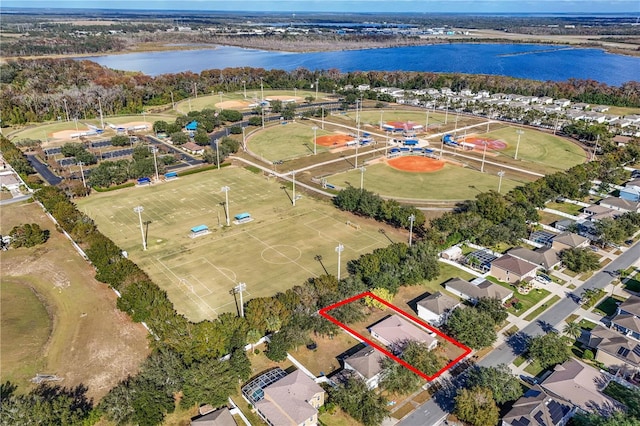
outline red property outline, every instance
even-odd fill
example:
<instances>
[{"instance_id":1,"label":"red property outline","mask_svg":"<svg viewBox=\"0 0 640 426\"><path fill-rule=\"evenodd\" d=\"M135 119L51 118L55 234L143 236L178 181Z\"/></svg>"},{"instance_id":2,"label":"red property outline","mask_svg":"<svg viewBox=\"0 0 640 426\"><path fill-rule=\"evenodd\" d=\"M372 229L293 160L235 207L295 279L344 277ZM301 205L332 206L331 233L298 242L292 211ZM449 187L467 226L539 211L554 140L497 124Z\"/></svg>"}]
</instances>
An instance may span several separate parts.
<instances>
[{"instance_id":1,"label":"red property outline","mask_svg":"<svg viewBox=\"0 0 640 426\"><path fill-rule=\"evenodd\" d=\"M338 326L380 351L390 358L422 377L428 381L434 380L458 362L471 353L471 349L433 327L418 319L413 317L400 309L370 292L365 292L357 295L321 309L318 311L321 315ZM464 350L464 353L459 356L433 375L429 376L424 373L400 358L394 355L385 348L377 344L371 340L360 334L327 313L331 310L368 296L373 298L414 323L434 332L439 336L458 347Z\"/></svg>"}]
</instances>

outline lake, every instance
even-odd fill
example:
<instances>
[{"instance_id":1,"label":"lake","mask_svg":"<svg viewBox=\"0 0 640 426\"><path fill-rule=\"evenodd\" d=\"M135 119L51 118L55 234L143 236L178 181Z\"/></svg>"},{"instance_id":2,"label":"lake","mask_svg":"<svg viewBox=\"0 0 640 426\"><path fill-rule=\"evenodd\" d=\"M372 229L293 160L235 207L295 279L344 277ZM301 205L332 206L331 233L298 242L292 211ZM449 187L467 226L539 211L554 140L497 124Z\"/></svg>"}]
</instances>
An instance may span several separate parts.
<instances>
[{"instance_id":1,"label":"lake","mask_svg":"<svg viewBox=\"0 0 640 426\"><path fill-rule=\"evenodd\" d=\"M344 51L301 53L267 51L226 46L202 49L138 53L80 58L88 59L110 68L131 71L139 71L152 76L167 73L190 71L197 73L207 69L220 69L230 67L246 67L291 70L301 67L312 70L336 68L343 72L360 71L409 71L456 72L474 74L492 74L540 80L564 81L570 78L590 79L617 86L625 82L640 79L640 58L606 53L599 49L588 49L559 46L523 44L475 44L453 43L449 44Z\"/></svg>"}]
</instances>

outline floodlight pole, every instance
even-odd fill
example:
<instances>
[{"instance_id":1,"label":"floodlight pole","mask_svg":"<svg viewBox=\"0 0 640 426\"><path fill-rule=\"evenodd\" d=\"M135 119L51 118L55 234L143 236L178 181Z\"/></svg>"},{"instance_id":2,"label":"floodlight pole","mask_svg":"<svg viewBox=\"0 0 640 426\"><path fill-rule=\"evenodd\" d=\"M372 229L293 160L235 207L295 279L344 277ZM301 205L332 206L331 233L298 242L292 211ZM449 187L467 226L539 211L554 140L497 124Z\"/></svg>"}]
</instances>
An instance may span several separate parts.
<instances>
[{"instance_id":1,"label":"floodlight pole","mask_svg":"<svg viewBox=\"0 0 640 426\"><path fill-rule=\"evenodd\" d=\"M358 168L358 153L360 141L360 127L358 122L357 127L357 136L356 140L355 157L354 168Z\"/></svg>"},{"instance_id":2,"label":"floodlight pole","mask_svg":"<svg viewBox=\"0 0 640 426\"><path fill-rule=\"evenodd\" d=\"M485 142L483 142L484 146L483 155L482 159L481 172L484 172L484 168L486 155L487 143Z\"/></svg>"},{"instance_id":3,"label":"floodlight pole","mask_svg":"<svg viewBox=\"0 0 640 426\"><path fill-rule=\"evenodd\" d=\"M234 293L238 293L240 296L240 316L244 318L243 298L242 294L246 289L246 284L242 282L241 281L238 285L233 288Z\"/></svg>"},{"instance_id":4,"label":"floodlight pole","mask_svg":"<svg viewBox=\"0 0 640 426\"><path fill-rule=\"evenodd\" d=\"M144 209L142 206L138 206L133 208L134 212L138 213L139 218L139 222L141 233L143 246L143 250L146 251L147 249L146 241L144 233L143 223L142 221L141 214Z\"/></svg>"},{"instance_id":5,"label":"floodlight pole","mask_svg":"<svg viewBox=\"0 0 640 426\"><path fill-rule=\"evenodd\" d=\"M366 168L363 166L364 167L360 167L361 174L360 185L360 190L363 191L364 175L365 170L366 172Z\"/></svg>"},{"instance_id":6,"label":"floodlight pole","mask_svg":"<svg viewBox=\"0 0 640 426\"><path fill-rule=\"evenodd\" d=\"M523 130L516 130L517 135L518 135L516 148L514 158L514 160L517 160L517 158L519 147L521 135L525 133L524 132Z\"/></svg>"},{"instance_id":7,"label":"floodlight pole","mask_svg":"<svg viewBox=\"0 0 640 426\"><path fill-rule=\"evenodd\" d=\"M242 129L242 133L243 149L245 151L247 150L246 143L245 127L243 125Z\"/></svg>"},{"instance_id":8,"label":"floodlight pole","mask_svg":"<svg viewBox=\"0 0 640 426\"><path fill-rule=\"evenodd\" d=\"M86 184L85 177L83 171L83 167L81 167L85 164L81 161L77 163L80 167L81 174L83 185L86 189Z\"/></svg>"},{"instance_id":9,"label":"floodlight pole","mask_svg":"<svg viewBox=\"0 0 640 426\"><path fill-rule=\"evenodd\" d=\"M502 179L505 174L505 172L501 170L497 173L499 177L498 193L502 192L501 191L501 187Z\"/></svg>"},{"instance_id":10,"label":"floodlight pole","mask_svg":"<svg viewBox=\"0 0 640 426\"><path fill-rule=\"evenodd\" d=\"M409 244L409 247L413 246L412 245L412 232L413 226L415 219L415 214L411 214L409 217L410 225Z\"/></svg>"},{"instance_id":11,"label":"floodlight pole","mask_svg":"<svg viewBox=\"0 0 640 426\"><path fill-rule=\"evenodd\" d=\"M219 152L219 139L215 139L214 142L216 146L216 159L217 167L218 171L220 169Z\"/></svg>"},{"instance_id":12,"label":"floodlight pole","mask_svg":"<svg viewBox=\"0 0 640 426\"><path fill-rule=\"evenodd\" d=\"M70 120L70 118L69 111L66 98L63 98L64 106L65 106L66 120L68 123Z\"/></svg>"},{"instance_id":13,"label":"floodlight pole","mask_svg":"<svg viewBox=\"0 0 640 426\"><path fill-rule=\"evenodd\" d=\"M429 110L427 106L426 112L426 116L425 131L426 132L428 131L429 115Z\"/></svg>"},{"instance_id":14,"label":"floodlight pole","mask_svg":"<svg viewBox=\"0 0 640 426\"><path fill-rule=\"evenodd\" d=\"M98 97L99 109L100 114L101 128L104 129L103 111L102 110L101 101L100 97Z\"/></svg>"},{"instance_id":15,"label":"floodlight pole","mask_svg":"<svg viewBox=\"0 0 640 426\"><path fill-rule=\"evenodd\" d=\"M338 263L337 274L337 278L338 282L340 280L341 264L341 254L344 250L344 245L343 245L339 243L335 250L337 252L338 256Z\"/></svg>"},{"instance_id":16,"label":"floodlight pole","mask_svg":"<svg viewBox=\"0 0 640 426\"><path fill-rule=\"evenodd\" d=\"M318 95L319 81L320 80L316 79L316 92L315 99L317 102L318 98Z\"/></svg>"},{"instance_id":17,"label":"floodlight pole","mask_svg":"<svg viewBox=\"0 0 640 426\"><path fill-rule=\"evenodd\" d=\"M220 102L222 103L223 101L223 97L222 99L223 95L223 93L224 92L220 91L218 92L220 97Z\"/></svg>"},{"instance_id":18,"label":"floodlight pole","mask_svg":"<svg viewBox=\"0 0 640 426\"><path fill-rule=\"evenodd\" d=\"M263 104L261 105L262 113L262 127L264 130L265 126L265 109Z\"/></svg>"},{"instance_id":19,"label":"floodlight pole","mask_svg":"<svg viewBox=\"0 0 640 426\"><path fill-rule=\"evenodd\" d=\"M159 180L159 175L157 161L157 149L154 145L153 147L154 165L155 166L156 182L160 181Z\"/></svg>"},{"instance_id":20,"label":"floodlight pole","mask_svg":"<svg viewBox=\"0 0 640 426\"><path fill-rule=\"evenodd\" d=\"M448 121L448 112L449 102L449 98L447 97L445 108L445 122L444 124L446 125Z\"/></svg>"},{"instance_id":21,"label":"floodlight pole","mask_svg":"<svg viewBox=\"0 0 640 426\"><path fill-rule=\"evenodd\" d=\"M229 209L228 205L229 205L228 197L228 193L231 187L227 186L222 186L221 191L225 193L225 204L226 222L226 226L230 226L230 222Z\"/></svg>"},{"instance_id":22,"label":"floodlight pole","mask_svg":"<svg viewBox=\"0 0 640 426\"><path fill-rule=\"evenodd\" d=\"M264 101L264 94L263 81L263 77L260 77L261 84L260 82L261 88L261 101Z\"/></svg>"},{"instance_id":23,"label":"floodlight pole","mask_svg":"<svg viewBox=\"0 0 640 426\"><path fill-rule=\"evenodd\" d=\"M380 118L380 130L384 129L383 128L383 115L384 111L381 111Z\"/></svg>"},{"instance_id":24,"label":"floodlight pole","mask_svg":"<svg viewBox=\"0 0 640 426\"><path fill-rule=\"evenodd\" d=\"M292 181L293 185L292 198L292 203L294 207L296 205L296 201L295 182L295 175L296 171L294 170L290 173L292 173Z\"/></svg>"},{"instance_id":25,"label":"floodlight pole","mask_svg":"<svg viewBox=\"0 0 640 426\"><path fill-rule=\"evenodd\" d=\"M324 106L321 107L322 113L322 118L321 127L324 131L324 123L325 111Z\"/></svg>"},{"instance_id":26,"label":"floodlight pole","mask_svg":"<svg viewBox=\"0 0 640 426\"><path fill-rule=\"evenodd\" d=\"M173 92L171 90L170 93L171 99L172 109L175 110L175 105Z\"/></svg>"},{"instance_id":27,"label":"floodlight pole","mask_svg":"<svg viewBox=\"0 0 640 426\"><path fill-rule=\"evenodd\" d=\"M243 86L244 97L245 99L247 98L246 85L246 81L244 80L242 80Z\"/></svg>"}]
</instances>

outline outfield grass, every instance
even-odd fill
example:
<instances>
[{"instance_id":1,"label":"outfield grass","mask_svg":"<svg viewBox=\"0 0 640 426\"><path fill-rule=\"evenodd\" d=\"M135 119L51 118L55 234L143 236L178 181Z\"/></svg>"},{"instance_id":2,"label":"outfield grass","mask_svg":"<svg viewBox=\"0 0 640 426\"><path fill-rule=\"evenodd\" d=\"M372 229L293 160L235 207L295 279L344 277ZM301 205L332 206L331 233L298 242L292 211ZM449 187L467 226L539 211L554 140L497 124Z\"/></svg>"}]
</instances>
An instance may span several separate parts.
<instances>
[{"instance_id":1,"label":"outfield grass","mask_svg":"<svg viewBox=\"0 0 640 426\"><path fill-rule=\"evenodd\" d=\"M312 129L312 125L307 125L296 122L289 122L285 125L271 126L262 131L257 132L249 138L247 144L250 151L270 161L287 160L309 155L313 155L314 145L314 133ZM333 134L332 132L325 131L318 128L316 132L317 137ZM316 145L316 153L328 152L329 148L318 145Z\"/></svg>"},{"instance_id":2,"label":"outfield grass","mask_svg":"<svg viewBox=\"0 0 640 426\"><path fill-rule=\"evenodd\" d=\"M396 241L402 238L398 230L337 210L330 203L304 197L293 207L290 199L291 191L283 189L280 182L260 176L241 168L228 167L179 178L175 181L142 188L129 188L109 193L96 194L78 201L79 208L95 220L101 231L111 238L169 294L178 311L195 321L214 317L223 312L236 312L234 297L228 292L240 282L247 284L244 300L256 297L270 296L302 283L308 278L326 273L335 274L337 269L336 247L340 242L345 248L341 256L341 270L345 274L347 262L377 248L387 246L390 240L378 231L384 227L388 236ZM224 193L219 189L229 185L229 211L231 216L248 211L255 220L241 225L225 226ZM148 221L148 250L143 253L138 218L132 208L139 205L143 206L142 221ZM189 237L190 229L201 224L208 225L211 234L193 239ZM347 221L355 222L361 229L347 225ZM321 255L321 262L315 259Z\"/></svg>"},{"instance_id":3,"label":"outfield grass","mask_svg":"<svg viewBox=\"0 0 640 426\"><path fill-rule=\"evenodd\" d=\"M52 138L55 132L67 130L76 131L76 125L74 121L61 121L51 123L36 125L17 132L11 135L11 140L18 141L24 139L33 139L45 141ZM104 138L109 138L116 134L107 127L107 123L118 124L133 122L141 122L145 121L151 125L156 121L161 121L174 122L176 116L168 114L146 114L145 116L141 115L129 115L106 117L104 118L105 126L105 134L101 135ZM78 120L78 127L79 131L83 131L88 130L86 123L100 127L101 123L99 118L83 120L83 119Z\"/></svg>"},{"instance_id":4,"label":"outfield grass","mask_svg":"<svg viewBox=\"0 0 640 426\"><path fill-rule=\"evenodd\" d=\"M573 166L585 162L585 153L580 147L557 136L530 129L526 129L521 136L518 151L518 160L542 164L546 168L554 170L565 170ZM500 154L513 158L517 147L518 134L516 132L519 128L510 126L478 135L483 138L488 138L501 140L507 143L507 148L501 151L496 151ZM525 163L521 166L526 167Z\"/></svg>"},{"instance_id":5,"label":"outfield grass","mask_svg":"<svg viewBox=\"0 0 640 426\"><path fill-rule=\"evenodd\" d=\"M344 113L334 113L333 117L337 120L347 122L353 125L356 121L358 115L363 126L368 124L374 127L380 128L380 122L384 123L389 122L409 122L425 126L427 123L426 111L386 109L369 109L356 113L355 109ZM445 113L429 111L429 129L434 126L443 125L445 121ZM448 124L454 125L455 120L455 114L448 114L446 118ZM458 121L459 127L462 127L463 118L459 117ZM464 120L473 120L478 123L480 119L467 118L466 116Z\"/></svg>"},{"instance_id":6,"label":"outfield grass","mask_svg":"<svg viewBox=\"0 0 640 426\"><path fill-rule=\"evenodd\" d=\"M400 171L383 164L365 165L364 188L384 196L390 196L395 198L422 199L461 200L472 199L480 193L498 189L499 177L492 174L479 172L470 168L447 164L440 171L428 173L416 173ZM361 171L357 169L327 177L327 182L338 187L345 187L349 185L359 187ZM501 193L504 193L525 182L510 179L508 172L502 179Z\"/></svg>"},{"instance_id":7,"label":"outfield grass","mask_svg":"<svg viewBox=\"0 0 640 426\"><path fill-rule=\"evenodd\" d=\"M89 396L98 399L121 380L137 373L139 364L148 356L147 340L148 332L139 324L135 324L116 308L116 295L105 285L96 281L94 268L76 253L67 239L57 231L38 205L31 203L2 206L0 210L0 234L7 234L13 226L23 223L36 223L51 233L49 240L43 245L32 248L11 249L2 253L0 266L2 302L0 381L10 380L19 386L21 391L27 390L35 373L57 374L65 380L61 383L67 387L83 384L88 387Z\"/></svg>"},{"instance_id":8,"label":"outfield grass","mask_svg":"<svg viewBox=\"0 0 640 426\"><path fill-rule=\"evenodd\" d=\"M221 96L218 91L212 94L200 95L196 98L193 97L176 102L176 110L180 113L185 114L190 111L197 111L208 108L211 109L220 109L224 106L224 109L246 110L253 109L249 106L229 107L223 104L230 101L245 101L250 104L256 103L261 98L261 92L259 88L257 89L247 89L247 95L246 100L242 90L234 92L223 92ZM305 97L313 96L315 100L315 91L297 90L278 90L264 89L264 95L265 99L277 96L288 97L296 100L296 104L300 105L306 103ZM325 93L319 92L318 97L319 101L325 97Z\"/></svg>"}]
</instances>

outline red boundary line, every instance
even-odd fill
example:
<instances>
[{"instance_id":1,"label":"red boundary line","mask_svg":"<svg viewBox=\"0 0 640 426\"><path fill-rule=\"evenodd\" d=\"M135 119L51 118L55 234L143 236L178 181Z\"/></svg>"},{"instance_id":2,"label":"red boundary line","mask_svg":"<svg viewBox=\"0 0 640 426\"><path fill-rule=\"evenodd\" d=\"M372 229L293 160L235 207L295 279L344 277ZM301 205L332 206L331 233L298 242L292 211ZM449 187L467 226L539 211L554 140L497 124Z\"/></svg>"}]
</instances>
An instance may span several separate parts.
<instances>
[{"instance_id":1,"label":"red boundary line","mask_svg":"<svg viewBox=\"0 0 640 426\"><path fill-rule=\"evenodd\" d=\"M422 377L428 381L432 381L452 367L458 362L471 353L471 349L433 327L418 319L413 317L402 310L370 292L365 292L318 310L321 315L341 328L356 336L371 346L380 351L390 358ZM400 358L394 355L385 348L377 344L371 340L360 334L330 315L328 311L332 310L355 301L363 298L367 296L373 298L414 323L434 332L439 336L458 347L464 350L464 353L459 356L433 375L429 376Z\"/></svg>"}]
</instances>

